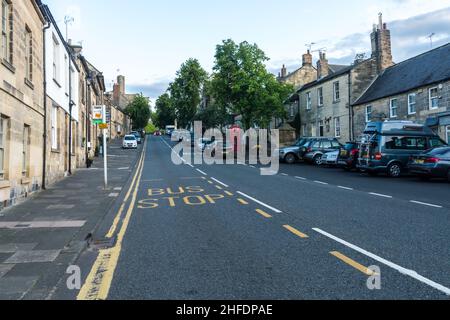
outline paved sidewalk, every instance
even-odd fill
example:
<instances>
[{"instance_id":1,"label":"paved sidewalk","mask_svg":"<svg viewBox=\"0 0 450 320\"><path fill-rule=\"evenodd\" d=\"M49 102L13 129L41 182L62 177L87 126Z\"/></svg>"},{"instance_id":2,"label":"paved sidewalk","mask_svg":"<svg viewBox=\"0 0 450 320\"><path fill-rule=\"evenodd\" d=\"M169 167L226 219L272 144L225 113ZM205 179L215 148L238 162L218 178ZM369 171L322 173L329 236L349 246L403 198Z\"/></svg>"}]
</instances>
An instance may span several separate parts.
<instances>
[{"instance_id":1,"label":"paved sidewalk","mask_svg":"<svg viewBox=\"0 0 450 320\"><path fill-rule=\"evenodd\" d=\"M44 191L38 193L19 205L0 211L0 300L35 299L46 299L50 298L58 283L66 274L67 269L86 247L86 237L93 232L102 221L117 200L123 196L123 192L130 181L137 164L138 157L142 150L142 146L137 150L121 150L120 141L113 141L109 149L109 189L104 191L103 182L103 158L97 158L92 168L88 169L79 169L72 177L68 177Z\"/></svg>"}]
</instances>

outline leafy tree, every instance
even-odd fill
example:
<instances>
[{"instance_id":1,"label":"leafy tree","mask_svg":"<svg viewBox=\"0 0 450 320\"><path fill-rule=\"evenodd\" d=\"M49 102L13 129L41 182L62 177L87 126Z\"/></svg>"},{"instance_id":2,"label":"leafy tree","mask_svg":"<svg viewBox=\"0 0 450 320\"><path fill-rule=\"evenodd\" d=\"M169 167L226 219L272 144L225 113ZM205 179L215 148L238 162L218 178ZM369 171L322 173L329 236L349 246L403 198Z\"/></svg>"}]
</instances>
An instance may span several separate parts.
<instances>
[{"instance_id":1,"label":"leafy tree","mask_svg":"<svg viewBox=\"0 0 450 320\"><path fill-rule=\"evenodd\" d=\"M137 129L141 129L146 127L150 120L151 112L148 99L141 94L136 96L130 104L126 107L125 112L132 120L133 128Z\"/></svg>"},{"instance_id":2,"label":"leafy tree","mask_svg":"<svg viewBox=\"0 0 450 320\"><path fill-rule=\"evenodd\" d=\"M228 39L216 47L215 64L211 87L213 97L219 108L233 114L242 116L242 122L245 130L255 126L267 128L274 117L285 117L285 110L283 104L285 100L293 90L291 86L279 83L273 75L267 71L265 63L269 60L263 51L255 44L244 42L237 44L232 40Z\"/></svg>"},{"instance_id":3,"label":"leafy tree","mask_svg":"<svg viewBox=\"0 0 450 320\"><path fill-rule=\"evenodd\" d=\"M206 71L201 66L197 59L193 59L191 58L186 61L177 72L174 82L170 84L169 89L171 100L172 101L179 127L186 128L191 124L195 117L199 106L201 102L201 95L203 86L208 76Z\"/></svg>"},{"instance_id":4,"label":"leafy tree","mask_svg":"<svg viewBox=\"0 0 450 320\"><path fill-rule=\"evenodd\" d=\"M154 116L153 121L155 125L162 129L169 125L174 125L176 117L175 112L171 98L168 93L164 93L164 94L160 96L157 100L155 105L156 109Z\"/></svg>"}]
</instances>

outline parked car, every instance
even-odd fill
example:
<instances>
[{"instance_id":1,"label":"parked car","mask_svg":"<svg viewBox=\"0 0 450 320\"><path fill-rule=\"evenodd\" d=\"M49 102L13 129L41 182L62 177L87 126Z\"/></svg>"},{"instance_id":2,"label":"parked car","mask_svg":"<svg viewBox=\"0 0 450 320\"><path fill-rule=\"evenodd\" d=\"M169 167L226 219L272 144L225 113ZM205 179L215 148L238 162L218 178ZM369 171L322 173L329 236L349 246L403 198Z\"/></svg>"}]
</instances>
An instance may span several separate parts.
<instances>
[{"instance_id":1,"label":"parked car","mask_svg":"<svg viewBox=\"0 0 450 320\"><path fill-rule=\"evenodd\" d=\"M216 157L216 155L219 151L221 153L224 159L228 157L233 155L234 157L234 149L233 145L228 142L220 141L215 140L211 143L206 145L205 150L206 153L211 155L211 157Z\"/></svg>"},{"instance_id":2,"label":"parked car","mask_svg":"<svg viewBox=\"0 0 450 320\"><path fill-rule=\"evenodd\" d=\"M142 138L140 133L136 131L132 131L134 132L130 132L130 135L134 135L136 138L138 144L141 144L142 142Z\"/></svg>"},{"instance_id":3,"label":"parked car","mask_svg":"<svg viewBox=\"0 0 450 320\"><path fill-rule=\"evenodd\" d=\"M410 161L408 165L409 172L422 178L423 179L438 178L442 178L447 179L450 183L450 147L442 147L429 150L424 153L417 156L413 156Z\"/></svg>"},{"instance_id":4,"label":"parked car","mask_svg":"<svg viewBox=\"0 0 450 320\"><path fill-rule=\"evenodd\" d=\"M408 121L387 121L385 122L372 122L367 125L360 146L360 152L358 160L358 168L362 171L374 175L381 173L386 173L391 177L397 178L407 171L407 166L411 157L419 155L430 149L446 146L446 143L435 133L429 127Z\"/></svg>"},{"instance_id":5,"label":"parked car","mask_svg":"<svg viewBox=\"0 0 450 320\"><path fill-rule=\"evenodd\" d=\"M293 164L298 161L303 159L303 157L307 149L307 145L316 139L317 138L313 138L305 137L306 138L301 138L295 143L291 146L279 149L280 157L280 161L285 162L288 164Z\"/></svg>"},{"instance_id":6,"label":"parked car","mask_svg":"<svg viewBox=\"0 0 450 320\"><path fill-rule=\"evenodd\" d=\"M322 157L322 164L324 165L333 166L337 166L338 164L338 159L340 152L340 150L336 150L331 152L325 153Z\"/></svg>"},{"instance_id":7,"label":"parked car","mask_svg":"<svg viewBox=\"0 0 450 320\"><path fill-rule=\"evenodd\" d=\"M154 136L160 136L163 134L159 131L155 131L154 134Z\"/></svg>"},{"instance_id":8,"label":"parked car","mask_svg":"<svg viewBox=\"0 0 450 320\"><path fill-rule=\"evenodd\" d=\"M336 138L317 138L311 142L306 146L306 152L304 156L304 161L317 165L322 165L322 158L325 153L332 152L340 150L342 146Z\"/></svg>"},{"instance_id":9,"label":"parked car","mask_svg":"<svg viewBox=\"0 0 450 320\"><path fill-rule=\"evenodd\" d=\"M197 144L196 146L198 151L204 152L206 149L208 147L214 143L216 141L213 139L208 139L200 138L202 139L198 139Z\"/></svg>"},{"instance_id":10,"label":"parked car","mask_svg":"<svg viewBox=\"0 0 450 320\"><path fill-rule=\"evenodd\" d=\"M122 148L125 149L137 149L138 147L138 143L135 135L126 135L123 140Z\"/></svg>"},{"instance_id":11,"label":"parked car","mask_svg":"<svg viewBox=\"0 0 450 320\"><path fill-rule=\"evenodd\" d=\"M341 148L338 159L338 166L346 170L352 170L357 168L359 153L359 144L356 142L348 142Z\"/></svg>"}]
</instances>

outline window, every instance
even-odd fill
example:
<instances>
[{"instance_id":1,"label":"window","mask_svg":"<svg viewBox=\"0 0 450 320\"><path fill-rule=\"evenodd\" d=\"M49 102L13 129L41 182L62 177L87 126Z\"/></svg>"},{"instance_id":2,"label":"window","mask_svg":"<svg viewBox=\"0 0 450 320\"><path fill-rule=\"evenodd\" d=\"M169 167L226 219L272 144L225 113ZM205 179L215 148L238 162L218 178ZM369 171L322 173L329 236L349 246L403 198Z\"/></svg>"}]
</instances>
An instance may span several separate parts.
<instances>
[{"instance_id":1,"label":"window","mask_svg":"<svg viewBox=\"0 0 450 320\"><path fill-rule=\"evenodd\" d=\"M302 126L302 135L303 137L307 136L307 126L308 125L304 124ZM448 128L450 129L450 127ZM448 131L450 132L450 130Z\"/></svg>"},{"instance_id":2,"label":"window","mask_svg":"<svg viewBox=\"0 0 450 320\"><path fill-rule=\"evenodd\" d=\"M423 137L402 137L392 136L388 136L384 138L385 140L385 145L386 149L391 150L413 150L422 151L427 150L427 138Z\"/></svg>"},{"instance_id":3,"label":"window","mask_svg":"<svg viewBox=\"0 0 450 320\"><path fill-rule=\"evenodd\" d=\"M26 79L32 82L33 78L33 39L31 30L26 25L25 34L25 46L26 50L25 55Z\"/></svg>"},{"instance_id":4,"label":"window","mask_svg":"<svg viewBox=\"0 0 450 320\"><path fill-rule=\"evenodd\" d=\"M5 60L11 64L13 63L13 14L12 5L10 1L6 0L2 0L2 13L1 20L2 18L1 26L2 30L1 31L1 57Z\"/></svg>"},{"instance_id":5,"label":"window","mask_svg":"<svg viewBox=\"0 0 450 320\"><path fill-rule=\"evenodd\" d=\"M317 135L316 128L315 124L313 122L311 125L311 137L315 137Z\"/></svg>"},{"instance_id":6,"label":"window","mask_svg":"<svg viewBox=\"0 0 450 320\"><path fill-rule=\"evenodd\" d=\"M0 116L0 180L1 180L5 179L5 175L6 159L7 155L6 144L7 134L8 122L7 118Z\"/></svg>"},{"instance_id":7,"label":"window","mask_svg":"<svg viewBox=\"0 0 450 320\"><path fill-rule=\"evenodd\" d=\"M69 67L68 63L68 59L67 55L64 55L64 66L65 84L65 92L68 96L69 90L69 76L68 67Z\"/></svg>"},{"instance_id":8,"label":"window","mask_svg":"<svg viewBox=\"0 0 450 320\"><path fill-rule=\"evenodd\" d=\"M290 116L292 119L295 115L294 105L291 105L289 109L290 109Z\"/></svg>"},{"instance_id":9,"label":"window","mask_svg":"<svg viewBox=\"0 0 450 320\"><path fill-rule=\"evenodd\" d=\"M326 149L330 149L332 148L332 144L331 141L323 141L321 145L322 148Z\"/></svg>"},{"instance_id":10,"label":"window","mask_svg":"<svg viewBox=\"0 0 450 320\"><path fill-rule=\"evenodd\" d=\"M340 84L339 82L335 82L333 85L334 97L334 102L336 102L340 100Z\"/></svg>"},{"instance_id":11,"label":"window","mask_svg":"<svg viewBox=\"0 0 450 320\"><path fill-rule=\"evenodd\" d=\"M408 114L411 115L416 113L416 94L414 93L408 95Z\"/></svg>"},{"instance_id":12,"label":"window","mask_svg":"<svg viewBox=\"0 0 450 320\"><path fill-rule=\"evenodd\" d=\"M311 92L307 92L306 95L306 108L307 110L311 110L312 105L312 101Z\"/></svg>"},{"instance_id":13,"label":"window","mask_svg":"<svg viewBox=\"0 0 450 320\"><path fill-rule=\"evenodd\" d=\"M323 121L319 121L319 136L322 137L324 136L324 123Z\"/></svg>"},{"instance_id":14,"label":"window","mask_svg":"<svg viewBox=\"0 0 450 320\"><path fill-rule=\"evenodd\" d=\"M366 123L368 123L372 121L372 106L366 106Z\"/></svg>"},{"instance_id":15,"label":"window","mask_svg":"<svg viewBox=\"0 0 450 320\"><path fill-rule=\"evenodd\" d=\"M437 138L430 138L429 141L429 148L437 148L444 147L445 145L444 140L443 142L440 138L436 137Z\"/></svg>"},{"instance_id":16,"label":"window","mask_svg":"<svg viewBox=\"0 0 450 320\"><path fill-rule=\"evenodd\" d=\"M23 131L22 148L22 174L24 177L28 177L29 169L29 155L30 135L30 128L28 125L24 125Z\"/></svg>"},{"instance_id":17,"label":"window","mask_svg":"<svg viewBox=\"0 0 450 320\"><path fill-rule=\"evenodd\" d=\"M51 119L51 141L52 149L54 150L58 150L58 135L57 137L58 132L57 128L58 124L58 108L57 106L53 106L52 108Z\"/></svg>"},{"instance_id":18,"label":"window","mask_svg":"<svg viewBox=\"0 0 450 320\"><path fill-rule=\"evenodd\" d=\"M318 88L318 105L319 107L323 106L324 102L323 93L323 88Z\"/></svg>"},{"instance_id":19,"label":"window","mask_svg":"<svg viewBox=\"0 0 450 320\"><path fill-rule=\"evenodd\" d=\"M391 99L390 102L390 118L396 118L398 115L398 100L396 99Z\"/></svg>"},{"instance_id":20,"label":"window","mask_svg":"<svg viewBox=\"0 0 450 320\"><path fill-rule=\"evenodd\" d=\"M57 82L59 83L60 79L60 60L59 62L60 46L59 42L57 39L55 35L53 35L53 79Z\"/></svg>"},{"instance_id":21,"label":"window","mask_svg":"<svg viewBox=\"0 0 450 320\"><path fill-rule=\"evenodd\" d=\"M438 89L436 86L435 88L431 88L429 91L429 108L432 109L437 109L439 106L439 94Z\"/></svg>"},{"instance_id":22,"label":"window","mask_svg":"<svg viewBox=\"0 0 450 320\"><path fill-rule=\"evenodd\" d=\"M334 122L335 128L335 136L336 138L340 138L341 136L341 125L340 118L335 118Z\"/></svg>"}]
</instances>

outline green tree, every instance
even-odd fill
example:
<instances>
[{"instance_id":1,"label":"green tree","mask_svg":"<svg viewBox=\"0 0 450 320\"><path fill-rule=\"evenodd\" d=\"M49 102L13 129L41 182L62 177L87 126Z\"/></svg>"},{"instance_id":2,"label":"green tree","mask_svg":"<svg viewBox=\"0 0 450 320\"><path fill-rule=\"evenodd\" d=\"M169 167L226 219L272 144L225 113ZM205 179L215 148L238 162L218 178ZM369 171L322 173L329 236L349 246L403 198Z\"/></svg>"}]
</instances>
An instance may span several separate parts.
<instances>
[{"instance_id":1,"label":"green tree","mask_svg":"<svg viewBox=\"0 0 450 320\"><path fill-rule=\"evenodd\" d=\"M175 112L171 98L168 93L165 93L159 97L156 102L155 106L157 111L154 113L154 117L153 121L155 125L162 129L169 125L174 125L176 117Z\"/></svg>"},{"instance_id":2,"label":"green tree","mask_svg":"<svg viewBox=\"0 0 450 320\"><path fill-rule=\"evenodd\" d=\"M267 71L265 63L269 60L263 51L255 44L244 42L237 44L232 40L228 39L216 47L215 64L213 69L212 84L212 96L219 107L225 110L229 113L242 116L242 122L245 130L255 126L267 128L274 117L285 117L285 110L283 104L285 100L294 89L290 86L279 83L273 75Z\"/></svg>"},{"instance_id":3,"label":"green tree","mask_svg":"<svg viewBox=\"0 0 450 320\"><path fill-rule=\"evenodd\" d=\"M125 108L125 113L131 118L134 129L142 129L146 127L150 120L151 112L148 99L141 94L136 96L130 104Z\"/></svg>"},{"instance_id":4,"label":"green tree","mask_svg":"<svg viewBox=\"0 0 450 320\"><path fill-rule=\"evenodd\" d=\"M198 108L201 102L201 95L204 84L208 76L206 71L201 66L197 59L193 59L191 58L186 61L177 72L174 82L170 84L169 89L171 100L172 101L179 127L186 128L191 124L197 114Z\"/></svg>"}]
</instances>

